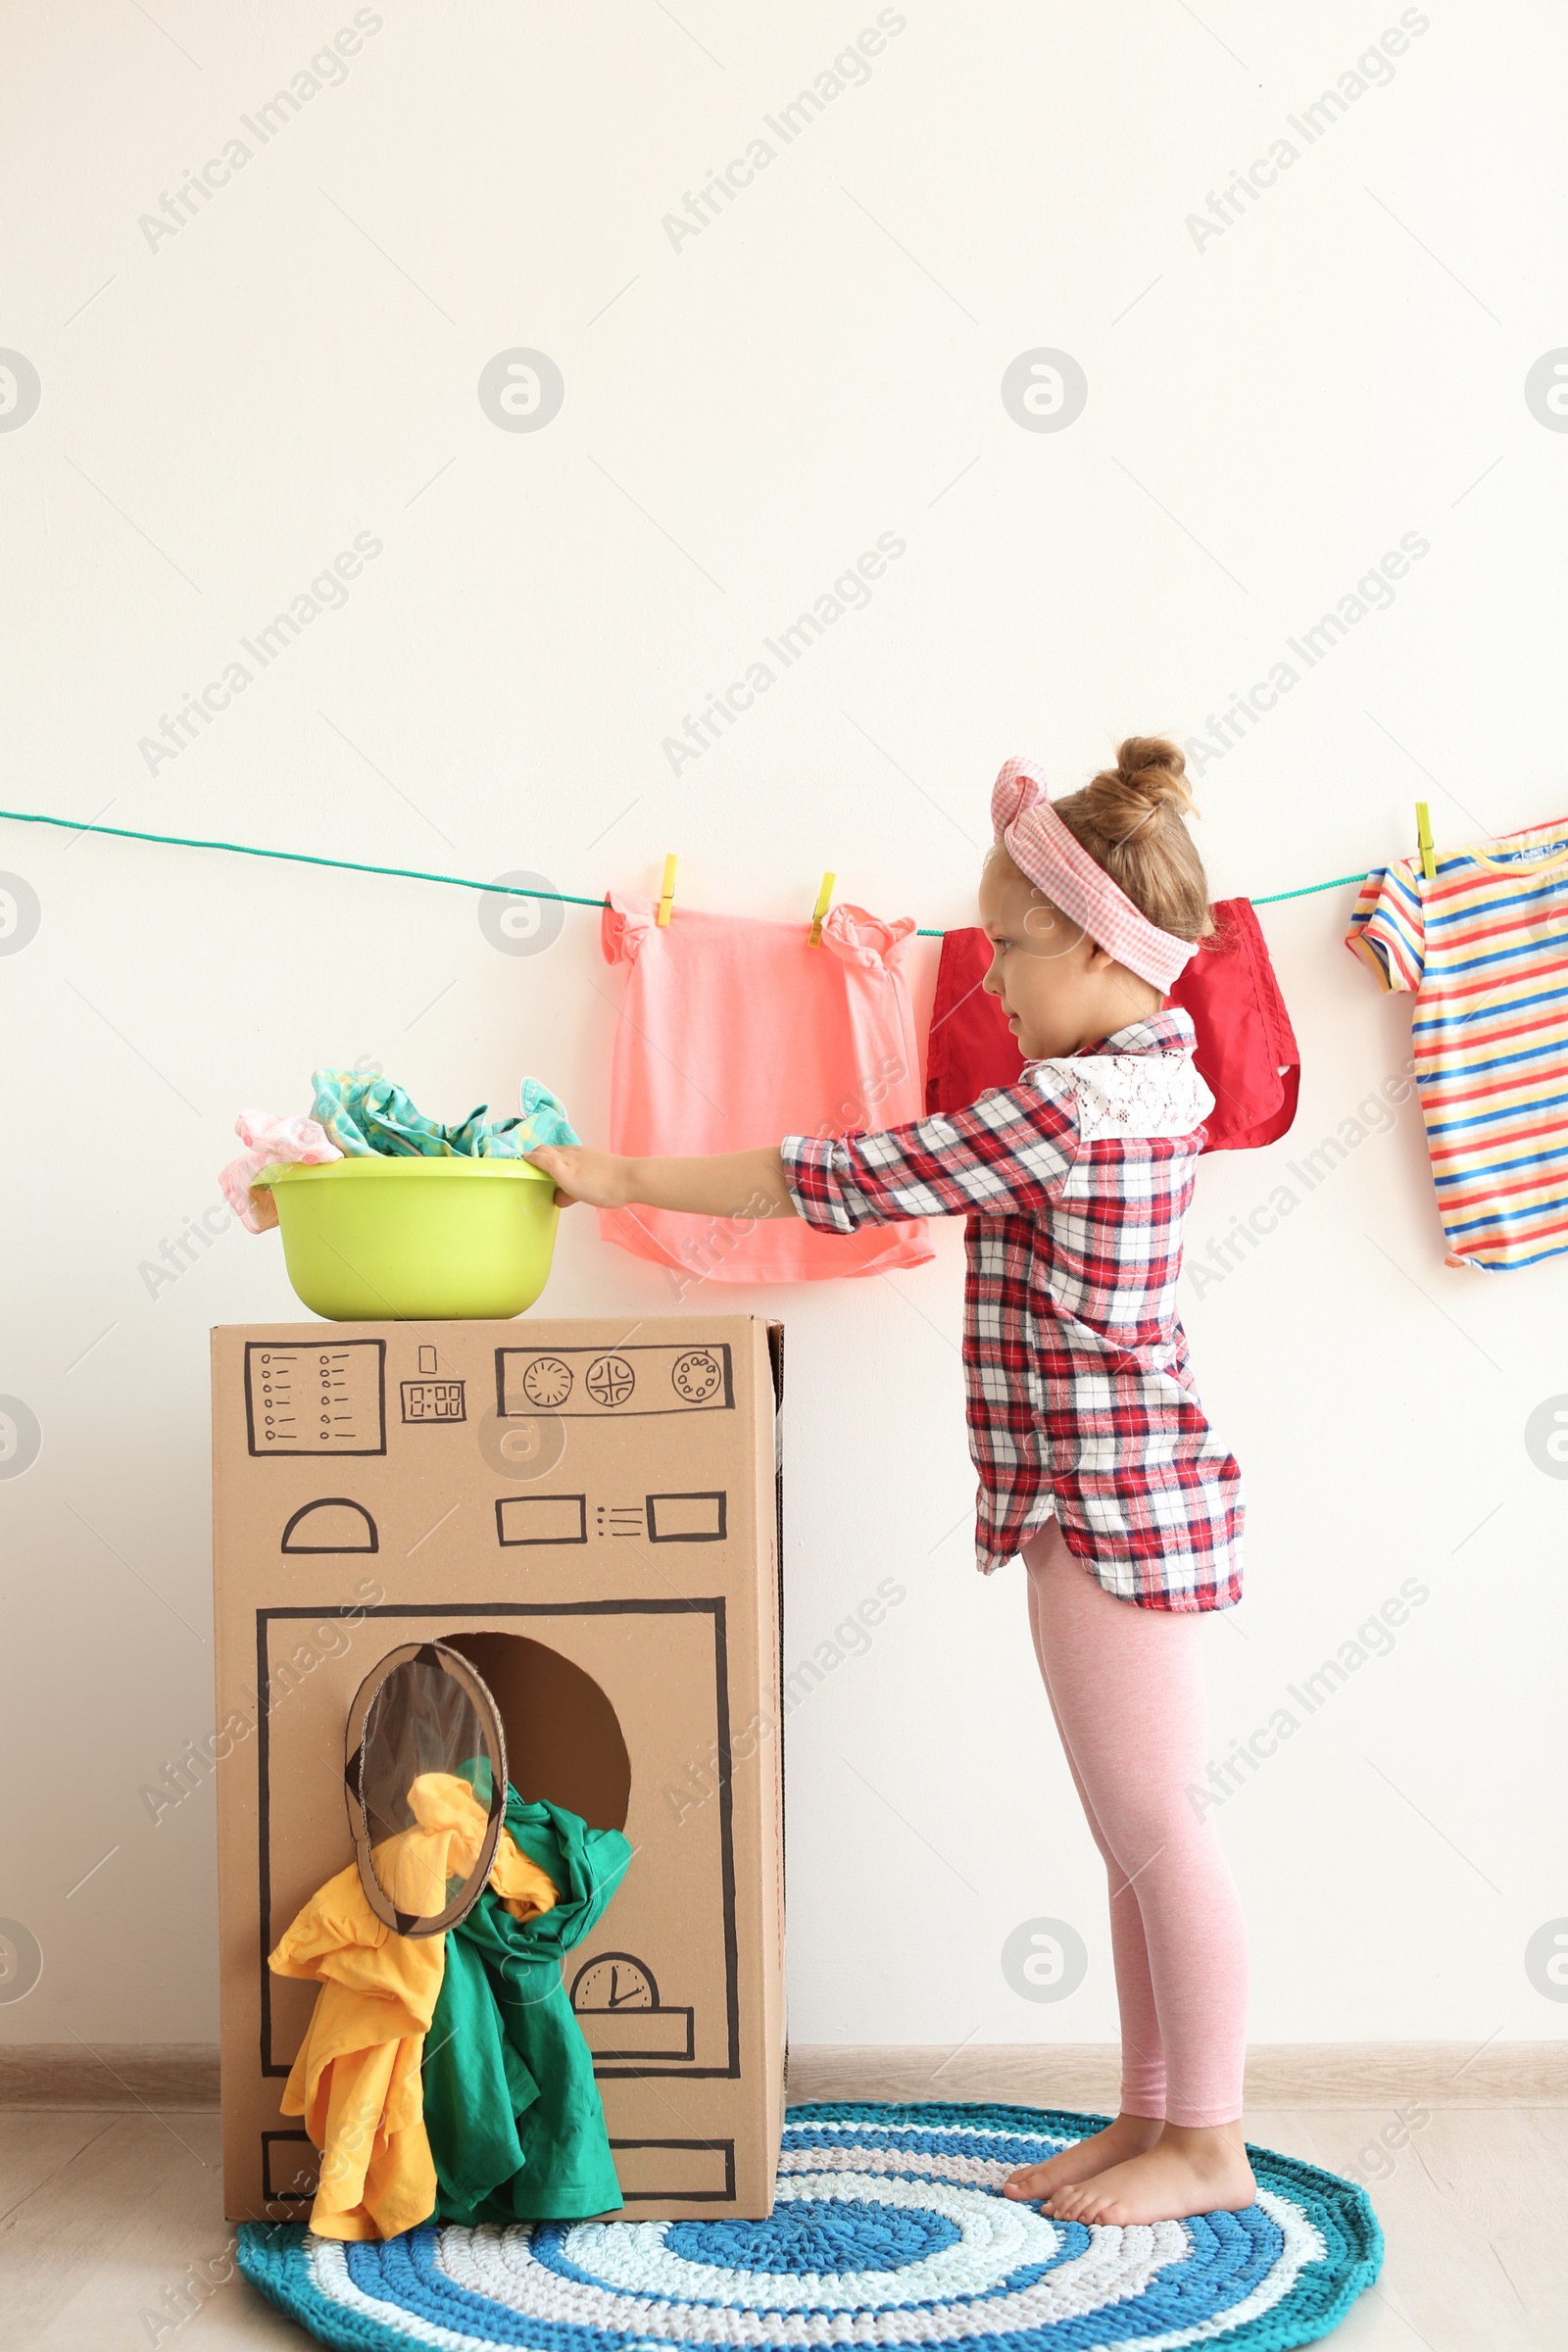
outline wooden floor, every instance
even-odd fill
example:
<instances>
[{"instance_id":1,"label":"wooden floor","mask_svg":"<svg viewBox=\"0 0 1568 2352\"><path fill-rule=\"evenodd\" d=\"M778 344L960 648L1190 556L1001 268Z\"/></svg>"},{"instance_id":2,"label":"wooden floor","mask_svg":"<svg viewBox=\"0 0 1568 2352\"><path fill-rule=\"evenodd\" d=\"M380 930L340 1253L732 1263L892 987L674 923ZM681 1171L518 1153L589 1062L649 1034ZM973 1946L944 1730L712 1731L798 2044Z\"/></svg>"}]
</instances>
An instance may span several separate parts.
<instances>
[{"instance_id":1,"label":"wooden floor","mask_svg":"<svg viewBox=\"0 0 1568 2352\"><path fill-rule=\"evenodd\" d=\"M308 2340L231 2272L232 2232L220 2214L218 2117L211 2112L91 2111L0 2109L0 2340L5 2352L146 2352L154 2344L189 2352L258 2346L299 2348ZM1464 2106L1439 2109L1389 2161L1393 2170L1370 2190L1389 2241L1385 2273L1332 2340L1347 2352L1563 2352L1568 2345L1568 2108ZM1249 2112L1250 2138L1341 2173L1366 2173L1360 2154L1390 2121L1388 2108L1315 2107Z\"/></svg>"}]
</instances>

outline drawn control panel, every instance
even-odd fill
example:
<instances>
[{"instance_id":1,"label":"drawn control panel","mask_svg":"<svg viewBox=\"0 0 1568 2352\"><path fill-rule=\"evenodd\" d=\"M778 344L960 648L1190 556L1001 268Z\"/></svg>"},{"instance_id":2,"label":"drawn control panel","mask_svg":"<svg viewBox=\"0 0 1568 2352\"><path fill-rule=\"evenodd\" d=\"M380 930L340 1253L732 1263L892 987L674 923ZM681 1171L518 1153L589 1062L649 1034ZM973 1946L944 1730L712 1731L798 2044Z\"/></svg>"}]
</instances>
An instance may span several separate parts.
<instances>
[{"instance_id":1,"label":"drawn control panel","mask_svg":"<svg viewBox=\"0 0 1568 2352\"><path fill-rule=\"evenodd\" d=\"M627 1345L615 1348L498 1348L496 1358L498 1413L505 1418L546 1410L568 1416L598 1418L734 1409L731 1351L728 1342L714 1345Z\"/></svg>"},{"instance_id":2,"label":"drawn control panel","mask_svg":"<svg viewBox=\"0 0 1568 2352\"><path fill-rule=\"evenodd\" d=\"M728 1497L725 1490L651 1493L634 1502L593 1503L585 1493L527 1493L499 1497L495 1504L497 1539L503 1548L549 1544L587 1544L593 1539L638 1538L649 1544L724 1542L728 1532Z\"/></svg>"},{"instance_id":3,"label":"drawn control panel","mask_svg":"<svg viewBox=\"0 0 1568 2352\"><path fill-rule=\"evenodd\" d=\"M303 1455L376 1455L385 1453L385 1343L377 1339L318 1344L246 1343L245 1381L248 1450L253 1456L297 1457Z\"/></svg>"}]
</instances>

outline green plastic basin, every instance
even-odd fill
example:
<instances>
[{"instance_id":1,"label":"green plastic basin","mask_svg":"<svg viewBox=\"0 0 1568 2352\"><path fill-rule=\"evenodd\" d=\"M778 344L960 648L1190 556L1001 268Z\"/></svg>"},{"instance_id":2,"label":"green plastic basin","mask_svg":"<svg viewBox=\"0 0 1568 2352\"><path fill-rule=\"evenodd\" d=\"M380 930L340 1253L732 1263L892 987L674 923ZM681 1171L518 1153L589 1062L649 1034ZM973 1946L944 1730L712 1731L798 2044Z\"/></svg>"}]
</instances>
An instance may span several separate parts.
<instances>
[{"instance_id":1,"label":"green plastic basin","mask_svg":"<svg viewBox=\"0 0 1568 2352\"><path fill-rule=\"evenodd\" d=\"M552 1179L522 1161L483 1157L389 1157L376 1154L349 1156L323 1165L280 1165L263 1172L259 1182L270 1185L276 1204L287 1272L300 1300L321 1317L344 1321L503 1318L520 1313L538 1298L549 1276L558 1218Z\"/></svg>"}]
</instances>

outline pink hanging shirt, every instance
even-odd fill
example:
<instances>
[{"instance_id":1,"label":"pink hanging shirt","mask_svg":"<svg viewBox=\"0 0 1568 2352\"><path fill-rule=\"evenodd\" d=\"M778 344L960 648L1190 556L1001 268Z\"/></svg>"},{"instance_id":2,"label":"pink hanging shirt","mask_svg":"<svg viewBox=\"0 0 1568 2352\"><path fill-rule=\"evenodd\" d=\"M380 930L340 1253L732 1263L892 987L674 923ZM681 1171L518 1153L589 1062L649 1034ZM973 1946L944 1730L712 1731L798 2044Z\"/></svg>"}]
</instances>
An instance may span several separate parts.
<instances>
[{"instance_id":1,"label":"pink hanging shirt","mask_svg":"<svg viewBox=\"0 0 1568 2352\"><path fill-rule=\"evenodd\" d=\"M922 1104L918 1045L901 958L913 919L884 922L857 906L835 905L823 925L821 948L810 948L807 925L720 916L677 906L666 928L657 926L653 902L638 893L611 891L601 923L604 956L628 966L612 1059L610 1149L633 1156L724 1153L776 1144L788 1133L831 1138L898 1126L920 1116ZM900 1221L842 1235L818 1230L802 1218L713 1218L640 1206L599 1212L604 1239L697 1279L763 1284L867 1275L927 1262L934 1255L923 1220Z\"/></svg>"}]
</instances>

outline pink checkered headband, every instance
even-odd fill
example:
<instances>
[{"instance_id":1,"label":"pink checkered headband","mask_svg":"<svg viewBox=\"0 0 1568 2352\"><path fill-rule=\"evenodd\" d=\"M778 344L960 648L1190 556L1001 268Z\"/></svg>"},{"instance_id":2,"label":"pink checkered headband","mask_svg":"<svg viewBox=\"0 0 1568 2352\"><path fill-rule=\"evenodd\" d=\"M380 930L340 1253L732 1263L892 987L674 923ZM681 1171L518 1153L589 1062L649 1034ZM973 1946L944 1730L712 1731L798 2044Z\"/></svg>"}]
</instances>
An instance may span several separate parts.
<instances>
[{"instance_id":1,"label":"pink checkered headband","mask_svg":"<svg viewBox=\"0 0 1568 2352\"><path fill-rule=\"evenodd\" d=\"M1166 995L1196 951L1196 943L1185 941L1152 923L1080 844L1052 807L1041 769L1031 760L1013 758L1004 763L993 788L991 810L995 834L1021 872L1068 918L1129 969Z\"/></svg>"}]
</instances>

